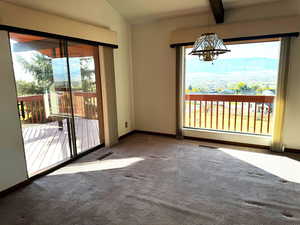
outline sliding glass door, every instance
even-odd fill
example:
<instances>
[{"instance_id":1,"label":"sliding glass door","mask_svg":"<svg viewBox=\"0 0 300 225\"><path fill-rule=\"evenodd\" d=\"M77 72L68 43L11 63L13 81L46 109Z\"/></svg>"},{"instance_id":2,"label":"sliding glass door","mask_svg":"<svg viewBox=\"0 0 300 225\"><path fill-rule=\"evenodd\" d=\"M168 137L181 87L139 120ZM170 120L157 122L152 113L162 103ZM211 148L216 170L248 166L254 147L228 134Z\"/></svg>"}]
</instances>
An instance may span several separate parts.
<instances>
[{"instance_id":1,"label":"sliding glass door","mask_svg":"<svg viewBox=\"0 0 300 225\"><path fill-rule=\"evenodd\" d=\"M98 48L94 46L73 42L68 42L68 56L70 68L70 77L71 83L74 119L76 139L76 144L77 152L80 153L100 144L101 135L100 137L99 127L101 127L102 121L98 115L101 114L101 108L97 102L102 98L97 96L100 91L100 82L97 78L98 70L97 64L94 63L98 61Z\"/></svg>"},{"instance_id":2,"label":"sliding glass door","mask_svg":"<svg viewBox=\"0 0 300 225\"><path fill-rule=\"evenodd\" d=\"M18 106L22 128L27 166L29 177L65 161L75 156L79 153L100 145L101 141L100 133L102 117L100 107L97 103L101 97L99 94L100 88L95 64L97 57L97 47L88 45L84 45L77 43L69 43L65 40L53 39L40 36L27 35L18 33L10 33L12 57L17 90L18 102Z\"/></svg>"}]
</instances>

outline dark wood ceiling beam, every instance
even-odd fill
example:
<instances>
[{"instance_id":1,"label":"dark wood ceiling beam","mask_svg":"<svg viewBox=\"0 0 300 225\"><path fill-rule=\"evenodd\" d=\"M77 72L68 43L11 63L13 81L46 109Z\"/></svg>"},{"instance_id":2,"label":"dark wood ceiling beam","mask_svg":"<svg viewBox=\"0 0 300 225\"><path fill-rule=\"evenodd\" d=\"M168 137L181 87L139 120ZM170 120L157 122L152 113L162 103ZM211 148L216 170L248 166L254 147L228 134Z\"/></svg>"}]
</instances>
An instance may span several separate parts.
<instances>
[{"instance_id":1,"label":"dark wood ceiling beam","mask_svg":"<svg viewBox=\"0 0 300 225\"><path fill-rule=\"evenodd\" d=\"M222 0L209 0L210 4L215 20L217 24L219 23L223 23L224 21L224 9L223 5Z\"/></svg>"}]
</instances>

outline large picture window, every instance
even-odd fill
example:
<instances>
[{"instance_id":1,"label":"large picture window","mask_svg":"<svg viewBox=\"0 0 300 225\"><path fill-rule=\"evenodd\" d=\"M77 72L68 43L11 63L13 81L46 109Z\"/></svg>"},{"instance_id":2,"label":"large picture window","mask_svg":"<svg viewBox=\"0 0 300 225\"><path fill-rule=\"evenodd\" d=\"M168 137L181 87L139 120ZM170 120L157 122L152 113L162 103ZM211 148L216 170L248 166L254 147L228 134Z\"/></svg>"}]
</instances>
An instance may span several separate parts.
<instances>
[{"instance_id":1,"label":"large picture window","mask_svg":"<svg viewBox=\"0 0 300 225\"><path fill-rule=\"evenodd\" d=\"M266 42L238 44L232 44L226 45L231 52L220 56L217 60L212 63L199 61L197 57L189 55L191 47L185 49L185 75L184 84L185 88L184 93L184 128L217 130L224 131L265 135L270 135L272 131L273 116L280 54L280 40Z\"/></svg>"}]
</instances>

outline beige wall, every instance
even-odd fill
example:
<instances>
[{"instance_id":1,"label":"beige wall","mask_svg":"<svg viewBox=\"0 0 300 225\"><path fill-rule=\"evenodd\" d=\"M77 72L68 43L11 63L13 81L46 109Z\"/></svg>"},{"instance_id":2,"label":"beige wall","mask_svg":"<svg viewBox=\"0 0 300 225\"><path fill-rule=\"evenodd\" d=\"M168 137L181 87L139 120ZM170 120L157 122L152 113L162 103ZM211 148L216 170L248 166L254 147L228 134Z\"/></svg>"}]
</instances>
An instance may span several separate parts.
<instances>
[{"instance_id":1,"label":"beige wall","mask_svg":"<svg viewBox=\"0 0 300 225\"><path fill-rule=\"evenodd\" d=\"M20 1L18 0L9 0L9 2L54 14L86 23L92 24L98 26L104 27L117 32L117 35L119 48L114 50L114 59L116 87L117 112L118 122L118 132L121 136L134 129L134 120L132 88L131 34L131 26L104 0L95 0L83 1L65 0L64 1L58 0L45 1L33 0ZM7 58L1 58L0 73L1 78L0 87L0 99L1 121L0 132L1 136L0 147L0 191L5 189L26 179L26 171L20 124L18 117L14 79L11 69L12 63L7 54L1 54L0 58L4 56ZM3 53L3 49L8 46L1 46L1 53ZM129 126L125 128L125 121L127 121ZM88 32L83 29L78 32ZM4 66L10 66L8 69ZM35 29L34 25L31 29Z\"/></svg>"},{"instance_id":2,"label":"beige wall","mask_svg":"<svg viewBox=\"0 0 300 225\"><path fill-rule=\"evenodd\" d=\"M1 51L0 58L0 80L1 78L0 87L0 125L1 123L0 130L0 191L12 186L26 179L27 177L25 159L22 136L21 125L18 117L17 104L17 100L15 84L13 72L13 67L10 54L8 34L4 31L0 31L0 47Z\"/></svg>"},{"instance_id":3,"label":"beige wall","mask_svg":"<svg viewBox=\"0 0 300 225\"><path fill-rule=\"evenodd\" d=\"M118 118L118 130L120 136L134 129L134 114L132 90L131 40L131 27L123 17L105 0L92 0L84 1L64 0L65 1L57 0L46 1L34 0L6 0L9 2L54 14L86 23L107 28L113 31L117 32L117 39L119 48L114 51L115 70ZM125 122L128 121L128 128L125 128ZM79 32L86 32L83 30Z\"/></svg>"},{"instance_id":4,"label":"beige wall","mask_svg":"<svg viewBox=\"0 0 300 225\"><path fill-rule=\"evenodd\" d=\"M272 34L279 34L299 32L300 28L300 16L285 16L283 17L277 17L269 19L262 19L229 23L213 25L205 26L199 26L191 28L187 28L176 30L171 33L171 39L170 44L186 43L190 43L196 40L201 34L210 32L217 33L220 38L225 39L229 39L239 37L251 37L267 35ZM241 29L241 27L245 27L248 29ZM276 26L273 25L276 24Z\"/></svg>"},{"instance_id":5,"label":"beige wall","mask_svg":"<svg viewBox=\"0 0 300 225\"><path fill-rule=\"evenodd\" d=\"M133 61L134 83L135 116L136 122L136 129L141 130L151 131L175 134L175 50L169 47L170 37L171 31L178 29L205 25L213 23L212 17L208 15L193 15L155 21L147 24L137 25L133 26ZM292 41L292 49L295 47L291 54L293 64L289 75L287 111L285 119L284 138L284 143L291 148L300 148L300 142L296 140L297 130L300 125L300 106L296 103L300 96L299 81L298 73L300 73L299 61L300 59L300 39ZM294 15L300 15L300 5L298 1L291 1L287 0L276 3L231 10L227 10L225 18L226 23ZM246 29L244 26L240 29Z\"/></svg>"},{"instance_id":6,"label":"beige wall","mask_svg":"<svg viewBox=\"0 0 300 225\"><path fill-rule=\"evenodd\" d=\"M110 30L105 28L84 23L51 14L35 10L30 9L25 7L18 6L14 4L4 2L0 2L0 24L8 26L21 28L50 33L72 37L99 42L117 45L117 39L116 32ZM85 33L80 31L85 30Z\"/></svg>"}]
</instances>

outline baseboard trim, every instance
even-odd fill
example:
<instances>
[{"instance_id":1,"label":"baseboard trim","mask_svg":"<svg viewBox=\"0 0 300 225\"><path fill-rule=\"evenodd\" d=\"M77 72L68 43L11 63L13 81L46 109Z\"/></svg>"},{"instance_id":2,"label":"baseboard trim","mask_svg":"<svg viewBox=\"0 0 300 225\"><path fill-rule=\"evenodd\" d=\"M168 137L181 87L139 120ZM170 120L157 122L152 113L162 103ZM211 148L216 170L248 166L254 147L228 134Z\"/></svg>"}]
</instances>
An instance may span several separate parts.
<instances>
[{"instance_id":1,"label":"baseboard trim","mask_svg":"<svg viewBox=\"0 0 300 225\"><path fill-rule=\"evenodd\" d=\"M7 195L20 189L32 183L33 181L32 182L31 178L29 178L19 183L14 185L15 186L9 187L10 188L4 190L0 192L0 199Z\"/></svg>"},{"instance_id":2,"label":"baseboard trim","mask_svg":"<svg viewBox=\"0 0 300 225\"><path fill-rule=\"evenodd\" d=\"M286 148L285 147L284 152L291 153L293 153L300 154L300 149Z\"/></svg>"},{"instance_id":3,"label":"baseboard trim","mask_svg":"<svg viewBox=\"0 0 300 225\"><path fill-rule=\"evenodd\" d=\"M223 144L232 145L243 147L247 147L263 149L270 149L270 146L260 145L250 144L235 142L219 140L204 138L195 137L187 136L183 136L184 139L200 141L204 141L206 142ZM134 130L120 137L120 139L126 138L126 137L134 134L137 133L152 135L169 137L173 138L177 138L175 134L170 134L158 132L148 131L138 130ZM297 151L296 149L295 151Z\"/></svg>"},{"instance_id":4,"label":"baseboard trim","mask_svg":"<svg viewBox=\"0 0 300 225\"><path fill-rule=\"evenodd\" d=\"M163 133L159 132L147 131L139 130L135 130L135 133L145 134L152 135L160 136L169 137L176 138L176 135L174 134Z\"/></svg>"},{"instance_id":5,"label":"baseboard trim","mask_svg":"<svg viewBox=\"0 0 300 225\"><path fill-rule=\"evenodd\" d=\"M121 140L127 137L132 135L132 134L136 133L136 130L133 130L125 134L120 136L118 139Z\"/></svg>"},{"instance_id":6,"label":"baseboard trim","mask_svg":"<svg viewBox=\"0 0 300 225\"><path fill-rule=\"evenodd\" d=\"M46 170L27 179L19 183L0 192L0 198L1 198L9 194L26 186L30 184L34 181L42 177L59 169L65 166L86 155L98 150L102 149L105 145L103 144L97 146L79 154L76 156L61 163Z\"/></svg>"}]
</instances>

